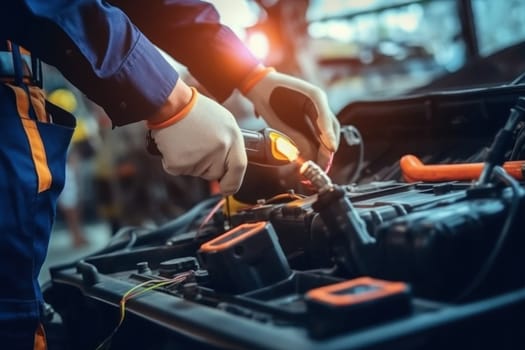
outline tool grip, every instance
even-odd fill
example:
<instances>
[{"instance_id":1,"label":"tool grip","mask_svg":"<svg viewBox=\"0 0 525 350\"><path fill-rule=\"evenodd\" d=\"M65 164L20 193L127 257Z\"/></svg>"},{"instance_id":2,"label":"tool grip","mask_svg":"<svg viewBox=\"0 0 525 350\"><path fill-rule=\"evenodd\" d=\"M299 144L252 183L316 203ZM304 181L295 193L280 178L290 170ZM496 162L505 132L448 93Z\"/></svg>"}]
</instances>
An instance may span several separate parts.
<instances>
[{"instance_id":1,"label":"tool grip","mask_svg":"<svg viewBox=\"0 0 525 350\"><path fill-rule=\"evenodd\" d=\"M266 141L263 133L256 131L241 129L242 134L246 151L247 157L250 162L260 163L264 163L267 156L267 152Z\"/></svg>"}]
</instances>

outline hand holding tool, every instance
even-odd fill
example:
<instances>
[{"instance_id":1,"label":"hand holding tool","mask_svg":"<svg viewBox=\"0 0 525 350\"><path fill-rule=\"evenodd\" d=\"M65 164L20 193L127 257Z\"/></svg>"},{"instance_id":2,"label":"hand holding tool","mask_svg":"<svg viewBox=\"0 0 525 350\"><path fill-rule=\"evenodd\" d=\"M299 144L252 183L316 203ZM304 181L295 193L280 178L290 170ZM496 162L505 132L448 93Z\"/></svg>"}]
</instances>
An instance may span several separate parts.
<instances>
[{"instance_id":1,"label":"hand holding tool","mask_svg":"<svg viewBox=\"0 0 525 350\"><path fill-rule=\"evenodd\" d=\"M229 111L216 102L203 95L198 94L197 89L193 89L192 101L185 108L185 114L174 123L166 126L162 125L148 125L151 130L149 150L153 145L152 141L162 157L164 169L172 175L186 175L197 176L207 180L214 180L219 179L220 191L225 195L235 193L241 185L247 164L247 160L242 135L234 117Z\"/></svg>"},{"instance_id":2,"label":"hand holding tool","mask_svg":"<svg viewBox=\"0 0 525 350\"><path fill-rule=\"evenodd\" d=\"M298 158L299 151L293 141L287 136L277 131L270 128L265 128L259 131L254 131L241 129L244 141L248 162L254 164L265 167L286 165ZM224 213L229 224L231 221L231 214L236 213L239 209L252 205L243 202L231 196L227 196L225 201ZM248 175L239 193L246 192L253 196L253 186L260 186L259 178L250 178L250 171L248 171Z\"/></svg>"},{"instance_id":3,"label":"hand holding tool","mask_svg":"<svg viewBox=\"0 0 525 350\"><path fill-rule=\"evenodd\" d=\"M321 89L303 80L284 74L276 72L269 68L259 67L253 72L254 78L246 81L241 88L241 92L253 103L256 113L264 118L269 126L285 133L297 144L302 156L306 160L315 160L323 169L327 166L333 153L338 149L340 135L340 125L329 107L326 95Z\"/></svg>"}]
</instances>

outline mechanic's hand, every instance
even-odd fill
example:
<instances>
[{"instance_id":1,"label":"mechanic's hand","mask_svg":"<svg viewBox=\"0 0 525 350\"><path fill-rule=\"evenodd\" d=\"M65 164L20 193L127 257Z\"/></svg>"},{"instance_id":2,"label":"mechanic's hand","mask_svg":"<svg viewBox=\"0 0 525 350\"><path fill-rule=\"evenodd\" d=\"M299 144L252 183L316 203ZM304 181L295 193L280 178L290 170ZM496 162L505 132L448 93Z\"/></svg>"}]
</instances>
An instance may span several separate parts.
<instances>
[{"instance_id":1,"label":"mechanic's hand","mask_svg":"<svg viewBox=\"0 0 525 350\"><path fill-rule=\"evenodd\" d=\"M219 180L221 192L226 196L235 193L241 185L247 164L247 159L242 134L232 114L218 103L199 93L193 87L191 101L178 113L170 119L157 123L148 122L152 137L162 155L163 168L169 173L175 175L189 175L196 176L209 180Z\"/></svg>"},{"instance_id":2,"label":"mechanic's hand","mask_svg":"<svg viewBox=\"0 0 525 350\"><path fill-rule=\"evenodd\" d=\"M262 116L269 126L283 132L294 140L299 148L302 158L316 161L321 167L325 168L329 162L332 154L338 149L340 134L340 125L328 105L326 94L319 88L303 80L277 72L272 69L258 66L244 82L240 90L253 104L258 115Z\"/></svg>"}]
</instances>

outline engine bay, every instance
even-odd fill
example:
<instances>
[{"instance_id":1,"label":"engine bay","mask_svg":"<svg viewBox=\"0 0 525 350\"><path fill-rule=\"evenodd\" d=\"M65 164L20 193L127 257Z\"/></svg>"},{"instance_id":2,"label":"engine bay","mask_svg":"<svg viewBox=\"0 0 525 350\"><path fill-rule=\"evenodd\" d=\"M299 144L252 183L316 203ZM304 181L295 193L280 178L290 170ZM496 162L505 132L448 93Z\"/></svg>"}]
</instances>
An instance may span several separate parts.
<instances>
[{"instance_id":1,"label":"engine bay","mask_svg":"<svg viewBox=\"0 0 525 350\"><path fill-rule=\"evenodd\" d=\"M485 171L495 148L500 147L505 161L520 161L523 121L514 120L508 135L510 147L495 146L498 132L509 126L509 111L519 110L519 96L525 92L525 86L519 85L417 96L387 101L370 101L351 104L339 114L345 140L334 160L333 167L328 174L311 162L289 168L295 173L289 182L276 184L276 176L266 176L276 170L255 168L246 175L253 184L244 189L240 199L211 196L172 221L154 229L130 227L119 232L105 249L78 261L51 268L52 284L45 292L46 300L60 317L64 344L76 349L119 348L350 349L420 349L466 346L513 346L524 338L519 326L525 319L525 260L524 229L525 191L521 177L525 168L520 162L515 175L494 163L486 179L432 181L415 179L403 172L399 159L413 153L426 164L462 164L480 162L479 173ZM56 320L50 317L50 329Z\"/></svg>"}]
</instances>

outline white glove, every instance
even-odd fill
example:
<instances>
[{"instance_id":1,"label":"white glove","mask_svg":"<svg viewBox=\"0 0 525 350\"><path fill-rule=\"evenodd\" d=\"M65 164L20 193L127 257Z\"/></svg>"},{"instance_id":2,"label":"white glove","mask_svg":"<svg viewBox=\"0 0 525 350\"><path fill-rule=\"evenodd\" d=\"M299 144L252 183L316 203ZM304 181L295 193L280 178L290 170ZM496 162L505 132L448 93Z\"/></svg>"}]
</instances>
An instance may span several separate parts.
<instances>
[{"instance_id":1,"label":"white glove","mask_svg":"<svg viewBox=\"0 0 525 350\"><path fill-rule=\"evenodd\" d=\"M183 118L168 126L162 127L147 124L152 129L151 134L162 156L163 168L172 175L188 175L197 176L207 180L219 180L221 192L225 195L236 193L242 182L247 165L247 158L242 134L232 114L218 103L199 93L192 87L193 94L192 100L185 109Z\"/></svg>"},{"instance_id":2,"label":"white glove","mask_svg":"<svg viewBox=\"0 0 525 350\"><path fill-rule=\"evenodd\" d=\"M340 124L330 109L326 95L321 89L303 80L277 72L271 69L258 67L259 73L255 72L255 84L253 85L253 78L240 89L248 99L253 103L256 113L263 117L269 126L282 132L292 138L298 146L302 158L306 160L315 160L323 169L327 166L333 153L337 150L340 139Z\"/></svg>"}]
</instances>

